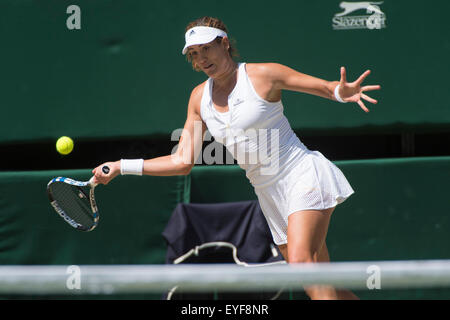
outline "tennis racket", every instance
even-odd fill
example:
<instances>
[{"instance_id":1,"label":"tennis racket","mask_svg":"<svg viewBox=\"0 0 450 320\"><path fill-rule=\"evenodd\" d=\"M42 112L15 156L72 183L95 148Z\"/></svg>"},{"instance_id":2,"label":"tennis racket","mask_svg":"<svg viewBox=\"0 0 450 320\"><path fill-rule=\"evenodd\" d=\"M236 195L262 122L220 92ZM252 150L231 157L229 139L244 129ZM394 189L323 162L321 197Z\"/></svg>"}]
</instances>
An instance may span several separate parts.
<instances>
[{"instance_id":1,"label":"tennis racket","mask_svg":"<svg viewBox=\"0 0 450 320\"><path fill-rule=\"evenodd\" d=\"M70 225L80 231L91 231L98 225L99 217L98 209L95 201L94 190L97 184L93 183L94 176L88 181L82 182L64 177L58 177L51 180L47 186L47 192L51 205L60 216ZM111 169L107 166L103 166L102 169L103 173L108 174Z\"/></svg>"}]
</instances>

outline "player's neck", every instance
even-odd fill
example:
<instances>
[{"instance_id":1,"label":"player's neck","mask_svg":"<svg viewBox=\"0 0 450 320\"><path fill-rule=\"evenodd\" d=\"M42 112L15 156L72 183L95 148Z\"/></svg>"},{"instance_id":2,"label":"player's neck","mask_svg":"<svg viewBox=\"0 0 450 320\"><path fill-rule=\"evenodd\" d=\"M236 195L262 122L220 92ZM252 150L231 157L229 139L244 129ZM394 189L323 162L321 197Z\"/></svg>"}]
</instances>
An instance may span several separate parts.
<instances>
[{"instance_id":1,"label":"player's neck","mask_svg":"<svg viewBox=\"0 0 450 320\"><path fill-rule=\"evenodd\" d=\"M230 59L231 61L232 62L226 64L224 68L225 69L223 73L221 73L219 77L214 78L214 85L217 89L221 89L230 87L231 86L235 87L234 86L237 80L236 74L237 74L238 67L237 63Z\"/></svg>"}]
</instances>

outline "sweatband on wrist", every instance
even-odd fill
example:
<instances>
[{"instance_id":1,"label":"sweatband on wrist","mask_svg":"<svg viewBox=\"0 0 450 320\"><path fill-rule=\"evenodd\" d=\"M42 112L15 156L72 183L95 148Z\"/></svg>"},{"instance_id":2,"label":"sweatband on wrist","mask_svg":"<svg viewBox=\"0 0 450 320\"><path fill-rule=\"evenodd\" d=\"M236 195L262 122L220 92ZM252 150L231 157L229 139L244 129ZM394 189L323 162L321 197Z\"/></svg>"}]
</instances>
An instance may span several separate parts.
<instances>
[{"instance_id":1,"label":"sweatband on wrist","mask_svg":"<svg viewBox=\"0 0 450 320\"><path fill-rule=\"evenodd\" d=\"M143 170L144 160L142 159L121 159L120 167L121 175L141 175L143 174Z\"/></svg>"},{"instance_id":2,"label":"sweatband on wrist","mask_svg":"<svg viewBox=\"0 0 450 320\"><path fill-rule=\"evenodd\" d=\"M334 97L335 95L336 100L342 103L346 103L346 101L345 101L340 97L339 92L340 84L338 84L335 88L334 93Z\"/></svg>"}]
</instances>

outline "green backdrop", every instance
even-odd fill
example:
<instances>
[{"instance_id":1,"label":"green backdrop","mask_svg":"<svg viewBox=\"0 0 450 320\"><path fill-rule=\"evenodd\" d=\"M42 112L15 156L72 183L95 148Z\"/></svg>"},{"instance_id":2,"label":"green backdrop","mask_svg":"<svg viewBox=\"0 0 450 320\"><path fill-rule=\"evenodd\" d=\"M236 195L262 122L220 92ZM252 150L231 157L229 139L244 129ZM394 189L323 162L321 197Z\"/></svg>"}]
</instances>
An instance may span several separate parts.
<instances>
[{"instance_id":1,"label":"green backdrop","mask_svg":"<svg viewBox=\"0 0 450 320\"><path fill-rule=\"evenodd\" d=\"M449 72L450 36L446 15L450 10L450 2L442 1L425 4L420 1L384 1L379 7L385 14L385 29L332 30L333 16L342 11L339 0L325 1L235 1L199 0L195 2L176 0L167 1L59 0L2 0L0 4L0 25L2 72L0 79L1 95L0 142L51 140L65 134L77 139L152 135L158 133L167 134L184 125L188 100L191 90L205 79L205 75L194 72L181 54L184 43L184 28L189 21L204 15L216 16L225 21L241 55L240 60L250 62L278 62L308 74L330 80L339 80L339 66L347 66L349 80L354 80L367 69L372 69L366 84L382 84L382 90L371 94L381 102L371 107L368 115L356 105L344 105L309 95L288 92L284 93L285 112L294 128L307 132L333 133L346 130L356 133L430 129L448 127L450 122L448 88L446 76ZM70 30L66 27L67 7L74 4L81 8L81 30ZM367 15L366 10L359 10L347 16Z\"/></svg>"},{"instance_id":2,"label":"green backdrop","mask_svg":"<svg viewBox=\"0 0 450 320\"><path fill-rule=\"evenodd\" d=\"M66 171L18 172L0 172L0 264L134 264L164 262L165 254L165 246L161 233L167 222L172 211L178 203L188 201L187 177L183 176L167 177L148 177L141 179L134 177L126 177L117 181L113 181L107 187L101 186L96 188L96 199L98 203L100 218L98 227L93 232L83 232L77 231L59 217L50 205L46 191L46 184L54 177L60 176L71 177L81 181L89 179L89 170L70 170Z\"/></svg>"}]
</instances>

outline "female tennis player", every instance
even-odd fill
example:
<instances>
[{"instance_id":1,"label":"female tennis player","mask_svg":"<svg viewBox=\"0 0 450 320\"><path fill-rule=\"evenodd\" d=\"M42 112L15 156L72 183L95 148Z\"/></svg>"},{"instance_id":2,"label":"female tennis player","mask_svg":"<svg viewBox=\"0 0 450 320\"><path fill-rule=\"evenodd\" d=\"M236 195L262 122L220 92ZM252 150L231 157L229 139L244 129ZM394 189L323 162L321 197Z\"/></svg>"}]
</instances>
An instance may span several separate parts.
<instances>
[{"instance_id":1,"label":"female tennis player","mask_svg":"<svg viewBox=\"0 0 450 320\"><path fill-rule=\"evenodd\" d=\"M185 45L181 53L186 54L194 69L205 73L209 78L193 89L188 105L187 117L177 150L174 154L150 159L126 159L102 164L93 170L96 183L106 184L119 174L152 175L157 176L188 175L202 146L204 134L207 128L217 141L223 143L244 170L254 189L275 241L287 262L292 263L329 262L329 256L325 240L331 216L336 206L346 200L354 191L341 171L318 151L310 151L296 136L283 112L281 97L283 90L307 93L343 103L356 103L364 112L369 112L363 101L378 103L375 99L368 96L364 92L380 89L379 85L361 86L370 71L365 71L355 82L347 82L345 67L340 68L340 81L328 81L304 74L278 63L236 63L233 56L234 48L229 39L226 26L218 18L204 17L189 24L186 29ZM337 290L330 286L311 286L304 289L311 299L350 299L357 298L351 291ZM103 173L101 169L106 164L112 169L109 174ZM258 160L249 161L249 157ZM201 132L194 132L201 127Z\"/></svg>"}]
</instances>

